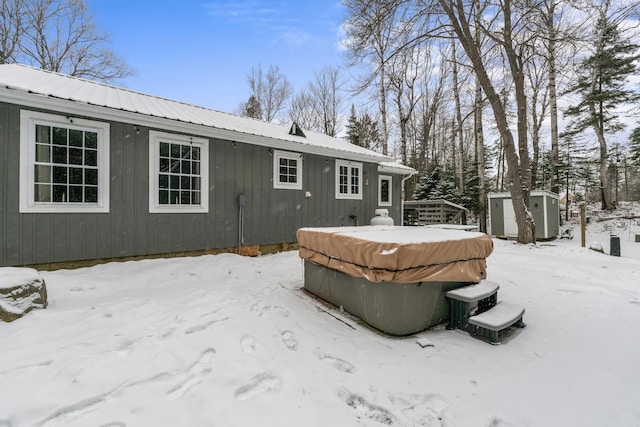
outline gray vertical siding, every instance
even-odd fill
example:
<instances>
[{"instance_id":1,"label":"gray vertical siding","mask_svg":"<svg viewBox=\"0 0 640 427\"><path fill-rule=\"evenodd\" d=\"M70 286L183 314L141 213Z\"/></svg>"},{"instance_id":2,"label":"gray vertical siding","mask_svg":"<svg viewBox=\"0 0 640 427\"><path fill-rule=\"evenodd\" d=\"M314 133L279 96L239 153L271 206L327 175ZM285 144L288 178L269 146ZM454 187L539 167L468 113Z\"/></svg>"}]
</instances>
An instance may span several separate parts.
<instances>
[{"instance_id":1,"label":"gray vertical siding","mask_svg":"<svg viewBox=\"0 0 640 427\"><path fill-rule=\"evenodd\" d=\"M20 106L0 102L0 266L23 265L172 253L234 247L238 244L239 195L245 194L244 245L256 245L295 242L295 232L299 227L355 225L354 216L360 225L367 225L378 205L378 173L376 163L363 163L363 175L368 184L363 186L363 200L336 200L335 195L335 158L303 154L303 190L273 189L273 157L269 148L209 138L209 210L208 214L168 213L149 213L149 128L110 121L110 213L19 213L19 162ZM387 207L396 223L400 223L401 175L393 175L393 206ZM152 129L168 132L172 129ZM312 197L304 197L308 190Z\"/></svg>"},{"instance_id":2,"label":"gray vertical siding","mask_svg":"<svg viewBox=\"0 0 640 427\"><path fill-rule=\"evenodd\" d=\"M545 221L544 196L530 196L530 210L536 226L535 233L535 239L541 239L545 237Z\"/></svg>"}]
</instances>

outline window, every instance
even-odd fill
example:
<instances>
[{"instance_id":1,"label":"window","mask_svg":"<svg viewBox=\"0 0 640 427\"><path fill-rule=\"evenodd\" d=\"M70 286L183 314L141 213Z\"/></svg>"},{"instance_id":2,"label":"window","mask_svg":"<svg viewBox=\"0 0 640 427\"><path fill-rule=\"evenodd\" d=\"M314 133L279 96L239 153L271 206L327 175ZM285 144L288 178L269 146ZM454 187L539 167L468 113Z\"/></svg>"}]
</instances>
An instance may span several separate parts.
<instances>
[{"instance_id":1,"label":"window","mask_svg":"<svg viewBox=\"0 0 640 427\"><path fill-rule=\"evenodd\" d=\"M20 146L20 212L40 212L44 213L63 212L109 212L109 124L31 111L21 110Z\"/></svg>"},{"instance_id":2,"label":"window","mask_svg":"<svg viewBox=\"0 0 640 427\"><path fill-rule=\"evenodd\" d=\"M336 199L362 199L362 163L352 162L340 160L336 160Z\"/></svg>"},{"instance_id":3,"label":"window","mask_svg":"<svg viewBox=\"0 0 640 427\"><path fill-rule=\"evenodd\" d=\"M385 175L379 175L378 180L378 206L392 206L392 177Z\"/></svg>"},{"instance_id":4,"label":"window","mask_svg":"<svg viewBox=\"0 0 640 427\"><path fill-rule=\"evenodd\" d=\"M149 209L150 213L175 212L189 212L208 213L208 140L194 137L150 131L149 184Z\"/></svg>"},{"instance_id":5,"label":"window","mask_svg":"<svg viewBox=\"0 0 640 427\"><path fill-rule=\"evenodd\" d=\"M279 189L302 189L302 155L300 154L280 151L274 151L273 155L274 159L274 188Z\"/></svg>"}]
</instances>

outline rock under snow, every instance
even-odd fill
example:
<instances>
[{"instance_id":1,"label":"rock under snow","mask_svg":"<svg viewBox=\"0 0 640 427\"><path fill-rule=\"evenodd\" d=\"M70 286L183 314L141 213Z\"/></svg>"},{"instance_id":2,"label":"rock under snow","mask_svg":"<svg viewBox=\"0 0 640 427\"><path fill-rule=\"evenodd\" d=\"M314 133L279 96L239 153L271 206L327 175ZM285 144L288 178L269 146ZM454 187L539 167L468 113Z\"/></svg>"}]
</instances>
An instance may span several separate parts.
<instances>
[{"instance_id":1,"label":"rock under snow","mask_svg":"<svg viewBox=\"0 0 640 427\"><path fill-rule=\"evenodd\" d=\"M33 309L47 307L47 295L45 281L35 269L27 268L5 267L7 268L0 268L0 321L10 322L19 318Z\"/></svg>"}]
</instances>

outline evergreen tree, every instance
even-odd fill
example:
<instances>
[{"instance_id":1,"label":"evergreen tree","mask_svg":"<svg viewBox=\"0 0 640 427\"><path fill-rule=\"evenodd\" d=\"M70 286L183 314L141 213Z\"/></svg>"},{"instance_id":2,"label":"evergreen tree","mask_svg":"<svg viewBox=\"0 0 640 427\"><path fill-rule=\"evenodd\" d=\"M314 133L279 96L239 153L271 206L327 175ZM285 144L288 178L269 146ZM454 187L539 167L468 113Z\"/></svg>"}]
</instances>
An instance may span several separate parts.
<instances>
[{"instance_id":1,"label":"evergreen tree","mask_svg":"<svg viewBox=\"0 0 640 427\"><path fill-rule=\"evenodd\" d=\"M606 2L600 12L600 16L596 25L596 38L594 42L594 53L582 63L581 71L575 85L570 89L581 97L580 101L566 110L566 115L573 118L564 135L571 136L581 133L590 128L595 132L600 150L600 160L601 201L603 209L612 209L610 185L607 175L608 152L605 135L616 133L625 127L614 110L621 105L637 101L640 97L638 93L625 87L628 77L637 71L636 61L640 58L638 51L639 46L622 37L619 28L619 21L608 15L608 6Z\"/></svg>"},{"instance_id":2,"label":"evergreen tree","mask_svg":"<svg viewBox=\"0 0 640 427\"><path fill-rule=\"evenodd\" d=\"M359 145L358 128L357 130L358 124L358 119L356 113L355 107L352 103L351 111L346 127L347 141L355 145Z\"/></svg>"},{"instance_id":3,"label":"evergreen tree","mask_svg":"<svg viewBox=\"0 0 640 427\"><path fill-rule=\"evenodd\" d=\"M456 187L455 189L456 177L451 169L446 169L438 165L433 165L428 167L418 181L414 195L414 200L436 200L443 199L450 202L462 204L462 196Z\"/></svg>"},{"instance_id":4,"label":"evergreen tree","mask_svg":"<svg viewBox=\"0 0 640 427\"><path fill-rule=\"evenodd\" d=\"M254 95L250 95L246 103L242 103L240 110L241 115L252 118L257 119L262 119L262 109L259 101Z\"/></svg>"},{"instance_id":5,"label":"evergreen tree","mask_svg":"<svg viewBox=\"0 0 640 427\"><path fill-rule=\"evenodd\" d=\"M370 117L368 113L364 113L360 118L356 114L355 108L352 104L351 113L346 128L347 135L346 139L351 143L368 149L375 150L380 149L381 143L381 138L377 123Z\"/></svg>"}]
</instances>

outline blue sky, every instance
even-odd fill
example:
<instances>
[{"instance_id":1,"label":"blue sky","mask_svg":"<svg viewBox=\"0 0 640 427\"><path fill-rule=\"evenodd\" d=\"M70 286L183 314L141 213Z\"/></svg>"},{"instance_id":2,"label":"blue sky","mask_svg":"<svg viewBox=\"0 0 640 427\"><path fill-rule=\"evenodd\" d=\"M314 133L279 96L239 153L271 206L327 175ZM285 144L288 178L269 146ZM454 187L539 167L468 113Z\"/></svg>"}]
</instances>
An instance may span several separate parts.
<instances>
[{"instance_id":1,"label":"blue sky","mask_svg":"<svg viewBox=\"0 0 640 427\"><path fill-rule=\"evenodd\" d=\"M343 62L339 49L340 27L344 19L344 10L338 0L230 0L176 1L88 0L87 3L98 27L110 35L112 49L126 60L137 74L117 84L138 91L229 112L233 110L250 95L246 78L252 67L261 65L265 71L271 65L277 65L297 90L302 88L312 77L326 65L340 66Z\"/></svg>"}]
</instances>

